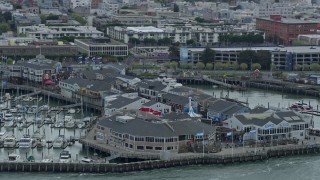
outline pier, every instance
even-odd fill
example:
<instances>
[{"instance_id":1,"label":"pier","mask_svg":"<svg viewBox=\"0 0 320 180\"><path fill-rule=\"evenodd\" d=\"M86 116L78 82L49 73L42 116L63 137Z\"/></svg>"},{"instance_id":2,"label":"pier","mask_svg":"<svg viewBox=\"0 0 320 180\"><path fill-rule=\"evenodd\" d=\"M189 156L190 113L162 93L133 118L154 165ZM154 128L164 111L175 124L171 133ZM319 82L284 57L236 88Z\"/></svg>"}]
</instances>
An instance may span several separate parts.
<instances>
[{"instance_id":1,"label":"pier","mask_svg":"<svg viewBox=\"0 0 320 180\"><path fill-rule=\"evenodd\" d=\"M0 162L0 171L3 172L67 172L100 173L119 173L137 171L157 169L165 168L186 166L195 165L224 164L229 164L262 161L272 158L278 158L287 156L300 155L316 154L320 152L320 145L302 145L300 146L279 148L265 151L257 153L245 153L229 155L201 154L196 154L176 157L169 160L153 160L137 162L116 164L114 163L103 162L91 163L83 163L78 160L69 163L49 162Z\"/></svg>"}]
</instances>

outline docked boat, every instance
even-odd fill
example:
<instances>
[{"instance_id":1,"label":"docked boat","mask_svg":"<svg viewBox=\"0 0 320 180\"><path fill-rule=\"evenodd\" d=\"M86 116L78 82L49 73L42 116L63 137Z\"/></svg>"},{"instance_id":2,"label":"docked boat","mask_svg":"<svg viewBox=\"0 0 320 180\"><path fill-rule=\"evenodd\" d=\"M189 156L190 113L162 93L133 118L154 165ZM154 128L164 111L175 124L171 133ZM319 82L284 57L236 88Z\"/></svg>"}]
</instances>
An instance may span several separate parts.
<instances>
[{"instance_id":1,"label":"docked boat","mask_svg":"<svg viewBox=\"0 0 320 180\"><path fill-rule=\"evenodd\" d=\"M62 151L60 154L59 162L60 161L62 163L67 163L71 162L71 153L70 155L69 151Z\"/></svg>"},{"instance_id":2,"label":"docked boat","mask_svg":"<svg viewBox=\"0 0 320 180\"><path fill-rule=\"evenodd\" d=\"M4 121L12 121L13 120L13 116L12 113L8 112L7 111L4 115Z\"/></svg>"},{"instance_id":3,"label":"docked boat","mask_svg":"<svg viewBox=\"0 0 320 180\"><path fill-rule=\"evenodd\" d=\"M27 102L29 102L35 100L31 97L26 97L22 99L22 101Z\"/></svg>"},{"instance_id":4,"label":"docked boat","mask_svg":"<svg viewBox=\"0 0 320 180\"><path fill-rule=\"evenodd\" d=\"M14 118L15 121L21 123L23 121L23 117L22 114L17 114Z\"/></svg>"},{"instance_id":5,"label":"docked boat","mask_svg":"<svg viewBox=\"0 0 320 180\"><path fill-rule=\"evenodd\" d=\"M57 148L62 148L65 142L65 140L64 136L60 136L54 140L53 143L53 148L59 149Z\"/></svg>"},{"instance_id":6,"label":"docked boat","mask_svg":"<svg viewBox=\"0 0 320 180\"><path fill-rule=\"evenodd\" d=\"M24 137L20 139L19 144L19 148L23 149L27 149L32 147L33 139L29 136L24 136Z\"/></svg>"},{"instance_id":7,"label":"docked boat","mask_svg":"<svg viewBox=\"0 0 320 180\"><path fill-rule=\"evenodd\" d=\"M299 101L295 103L290 106L291 111L292 110L299 111L312 111L313 109L313 107L309 104L303 102L303 101Z\"/></svg>"},{"instance_id":8,"label":"docked boat","mask_svg":"<svg viewBox=\"0 0 320 180\"><path fill-rule=\"evenodd\" d=\"M7 137L7 133L5 131L1 131L3 132L0 132L0 143L3 143L5 138Z\"/></svg>"},{"instance_id":9,"label":"docked boat","mask_svg":"<svg viewBox=\"0 0 320 180\"><path fill-rule=\"evenodd\" d=\"M84 128L85 128L86 124L86 123L82 121L78 121L76 124L77 128L81 129Z\"/></svg>"},{"instance_id":10,"label":"docked boat","mask_svg":"<svg viewBox=\"0 0 320 180\"><path fill-rule=\"evenodd\" d=\"M15 147L16 143L16 138L13 136L8 136L4 138L4 144L3 142L4 148L11 148Z\"/></svg>"},{"instance_id":11,"label":"docked boat","mask_svg":"<svg viewBox=\"0 0 320 180\"><path fill-rule=\"evenodd\" d=\"M36 130L32 136L32 139L39 140L44 138L44 135L41 135L40 131L38 130Z\"/></svg>"},{"instance_id":12,"label":"docked boat","mask_svg":"<svg viewBox=\"0 0 320 180\"><path fill-rule=\"evenodd\" d=\"M9 162L20 162L21 161L20 156L20 155L12 153L13 154L9 154L8 158Z\"/></svg>"}]
</instances>

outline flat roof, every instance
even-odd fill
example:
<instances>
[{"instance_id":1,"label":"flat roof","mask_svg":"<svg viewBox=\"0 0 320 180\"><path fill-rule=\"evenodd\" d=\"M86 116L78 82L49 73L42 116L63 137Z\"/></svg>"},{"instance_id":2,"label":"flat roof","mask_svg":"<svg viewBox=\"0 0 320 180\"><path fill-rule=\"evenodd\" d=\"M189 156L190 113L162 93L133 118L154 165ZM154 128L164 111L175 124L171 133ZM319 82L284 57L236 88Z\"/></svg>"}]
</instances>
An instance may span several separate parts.
<instances>
[{"instance_id":1,"label":"flat roof","mask_svg":"<svg viewBox=\"0 0 320 180\"><path fill-rule=\"evenodd\" d=\"M129 31L142 32L164 32L164 30L151 26L148 26L144 27L127 27L128 32Z\"/></svg>"},{"instance_id":2,"label":"flat roof","mask_svg":"<svg viewBox=\"0 0 320 180\"><path fill-rule=\"evenodd\" d=\"M320 22L310 21L302 20L298 19L288 18L284 18L282 17L280 21L278 21L273 19L267 18L256 18L258 19L267 20L275 22L290 24L307 24L314 23L318 23Z\"/></svg>"},{"instance_id":3,"label":"flat roof","mask_svg":"<svg viewBox=\"0 0 320 180\"><path fill-rule=\"evenodd\" d=\"M237 47L219 48L210 48L216 51L239 51L250 50L257 51L261 50L274 51L286 52L305 53L320 53L320 47L318 46L291 46L283 47L277 46L274 46L270 47ZM196 48L188 47L187 49L194 52L199 51L199 52L204 50L206 48Z\"/></svg>"},{"instance_id":4,"label":"flat roof","mask_svg":"<svg viewBox=\"0 0 320 180\"><path fill-rule=\"evenodd\" d=\"M85 43L89 45L122 45L127 46L127 44L122 43L118 41L117 41L110 39L112 40L108 43L104 43L94 42L93 39L75 39L75 40Z\"/></svg>"}]
</instances>

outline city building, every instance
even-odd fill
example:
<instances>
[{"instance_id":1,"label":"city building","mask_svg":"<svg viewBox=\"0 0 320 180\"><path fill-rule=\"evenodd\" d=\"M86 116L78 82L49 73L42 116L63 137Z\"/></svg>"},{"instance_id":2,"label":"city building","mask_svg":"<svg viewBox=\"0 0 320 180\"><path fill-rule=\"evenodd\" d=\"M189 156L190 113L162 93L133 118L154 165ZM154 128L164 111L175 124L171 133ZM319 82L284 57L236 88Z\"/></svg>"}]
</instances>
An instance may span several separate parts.
<instances>
[{"instance_id":1,"label":"city building","mask_svg":"<svg viewBox=\"0 0 320 180\"><path fill-rule=\"evenodd\" d=\"M257 18L256 21L256 29L265 32L266 38L266 39L270 41L279 40L279 44L289 45L293 43L293 41L297 39L299 34L317 34L317 26L319 22L314 22L305 20L301 20L288 18L284 18L279 15L271 15L270 18Z\"/></svg>"},{"instance_id":2,"label":"city building","mask_svg":"<svg viewBox=\"0 0 320 180\"><path fill-rule=\"evenodd\" d=\"M100 38L104 36L104 33L100 31L96 30L96 28L91 26L46 26L42 24L41 25L33 26L19 26L17 30L18 34L23 34L27 37L33 38L44 39L56 39L67 36L77 37L84 38Z\"/></svg>"},{"instance_id":3,"label":"city building","mask_svg":"<svg viewBox=\"0 0 320 180\"><path fill-rule=\"evenodd\" d=\"M318 34L305 35L303 34L304 35L299 35L298 37L298 41L306 45L310 45L319 46L320 44L320 35Z\"/></svg>"},{"instance_id":4,"label":"city building","mask_svg":"<svg viewBox=\"0 0 320 180\"><path fill-rule=\"evenodd\" d=\"M228 128L234 129L235 131L242 132L244 140L252 140L261 142L272 141L278 141L292 139L297 139L304 140L308 135L308 129L311 125L312 121L311 118L302 117L302 116L292 111L281 111L277 112L253 113L247 113L236 115L224 121L224 126Z\"/></svg>"},{"instance_id":5,"label":"city building","mask_svg":"<svg viewBox=\"0 0 320 180\"><path fill-rule=\"evenodd\" d=\"M291 4L287 3L275 3L274 0L267 0L265 1L261 1L254 10L254 16L257 17L268 17L271 15L279 15L285 17L290 17L293 13L294 8L293 7Z\"/></svg>"},{"instance_id":6,"label":"city building","mask_svg":"<svg viewBox=\"0 0 320 180\"><path fill-rule=\"evenodd\" d=\"M104 117L99 120L95 128L96 132L96 140L97 142L121 149L127 151L145 153L145 154L152 153L159 153L164 150L171 153L178 153L180 148L186 146L191 141L193 142L207 140L211 137L214 132L212 127L199 121L190 119L172 121L165 121L149 118L148 119L141 117L130 115L116 115L109 117ZM197 136L200 133L204 133L202 134Z\"/></svg>"},{"instance_id":7,"label":"city building","mask_svg":"<svg viewBox=\"0 0 320 180\"><path fill-rule=\"evenodd\" d=\"M30 83L34 83L42 85L49 85L55 82L56 82L57 76L62 68L62 67L61 63L52 60L46 59L43 55L39 55L35 58L25 62L23 61L18 61L18 62L14 64L9 66L10 72L10 80L13 82L17 83L21 83L24 81L26 81Z\"/></svg>"},{"instance_id":8,"label":"city building","mask_svg":"<svg viewBox=\"0 0 320 180\"><path fill-rule=\"evenodd\" d=\"M107 38L95 38L91 39L75 39L75 44L77 45L78 49L79 52L88 54L90 56L101 55L106 54L114 56L127 56L128 54L128 45L121 43L117 41L111 40Z\"/></svg>"},{"instance_id":9,"label":"city building","mask_svg":"<svg viewBox=\"0 0 320 180\"><path fill-rule=\"evenodd\" d=\"M257 52L260 51L269 51L271 54L271 61L275 66L276 69L283 70L293 70L297 68L297 65L304 65L306 69L311 67L309 66L314 63L320 63L320 47L314 46L277 46L273 47L239 47L217 48L212 48L216 53L214 58L215 62L230 63L237 63L238 61L240 51L248 50L252 50ZM195 48L190 47L186 48L180 48L180 63L196 63L201 61L202 53L205 48Z\"/></svg>"}]
</instances>

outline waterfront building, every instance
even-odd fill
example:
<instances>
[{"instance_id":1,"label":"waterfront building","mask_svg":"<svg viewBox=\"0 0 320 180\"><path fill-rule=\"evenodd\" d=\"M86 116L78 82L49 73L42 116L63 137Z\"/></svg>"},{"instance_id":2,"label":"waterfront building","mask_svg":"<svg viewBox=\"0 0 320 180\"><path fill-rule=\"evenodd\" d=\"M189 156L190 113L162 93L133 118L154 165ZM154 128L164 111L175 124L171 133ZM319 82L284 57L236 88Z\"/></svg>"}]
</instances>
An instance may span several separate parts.
<instances>
[{"instance_id":1,"label":"waterfront building","mask_svg":"<svg viewBox=\"0 0 320 180\"><path fill-rule=\"evenodd\" d=\"M255 113L247 113L235 115L231 117L223 122L224 126L228 128L234 129L235 131L242 132L244 140L252 140L262 142L269 141L275 141L289 139L297 139L304 140L308 135L308 130L312 123L311 117L308 118L299 114L295 112L286 110L286 111L273 112Z\"/></svg>"},{"instance_id":2,"label":"waterfront building","mask_svg":"<svg viewBox=\"0 0 320 180\"><path fill-rule=\"evenodd\" d=\"M112 93L113 90L115 86L116 80L116 78L109 78L102 80L90 80L79 78L71 78L69 79L63 80L59 82L59 86L61 91L61 95L67 98L75 99L79 102L80 102L82 98L82 102L86 104L90 107L101 109L104 105L104 98L107 94Z\"/></svg>"},{"instance_id":3,"label":"waterfront building","mask_svg":"<svg viewBox=\"0 0 320 180\"><path fill-rule=\"evenodd\" d=\"M159 81L143 81L135 84L136 89L139 94L139 96L146 97L146 98L156 100L158 98L158 94L162 91L164 91L167 87L168 89L167 85L166 85Z\"/></svg>"},{"instance_id":4,"label":"waterfront building","mask_svg":"<svg viewBox=\"0 0 320 180\"><path fill-rule=\"evenodd\" d=\"M115 115L110 117L104 117L99 120L95 128L96 134L96 140L97 142L118 148L123 151L138 152L143 154L154 153L159 153L164 150L165 150L171 153L178 153L180 149L187 146L188 142L202 141L202 139L206 140L215 132L211 126L190 118L182 120L168 121L163 121L158 119L141 117L129 115ZM203 136L197 136L198 133L203 133Z\"/></svg>"},{"instance_id":5,"label":"waterfront building","mask_svg":"<svg viewBox=\"0 0 320 180\"><path fill-rule=\"evenodd\" d=\"M27 37L33 38L44 39L58 39L62 37L69 36L84 38L101 38L104 36L103 32L96 30L96 28L91 26L46 26L42 24L38 25L28 26L20 26L16 29L18 34L23 34Z\"/></svg>"},{"instance_id":6,"label":"waterfront building","mask_svg":"<svg viewBox=\"0 0 320 180\"><path fill-rule=\"evenodd\" d=\"M18 61L17 63L10 65L9 64L10 74L10 80L17 83L21 83L23 81L34 83L42 85L50 85L48 84L44 84L46 80L46 82L51 84L54 82L56 82L57 76L62 68L61 63L48 59L47 59L42 55L38 55L37 57L26 62L22 61Z\"/></svg>"},{"instance_id":7,"label":"waterfront building","mask_svg":"<svg viewBox=\"0 0 320 180\"><path fill-rule=\"evenodd\" d=\"M79 52L88 54L90 56L101 55L106 54L114 56L127 56L128 54L128 45L121 43L117 41L111 40L107 38L103 38L99 37L101 38L85 39L75 39L75 43L78 47L78 50Z\"/></svg>"},{"instance_id":8,"label":"waterfront building","mask_svg":"<svg viewBox=\"0 0 320 180\"><path fill-rule=\"evenodd\" d=\"M111 116L124 110L128 111L131 110L139 110L143 105L144 104L150 101L150 100L138 96L138 93L128 93L126 94L120 94L108 96L104 97L104 115L107 116Z\"/></svg>"},{"instance_id":9,"label":"waterfront building","mask_svg":"<svg viewBox=\"0 0 320 180\"><path fill-rule=\"evenodd\" d=\"M311 21L294 19L281 17L280 15L271 15L270 18L257 18L256 21L256 29L265 32L266 38L267 39L271 40L279 38L280 42L279 41L280 44L289 45L293 43L293 41L297 39L299 34L317 34L317 26L319 22L313 22Z\"/></svg>"},{"instance_id":10,"label":"waterfront building","mask_svg":"<svg viewBox=\"0 0 320 180\"><path fill-rule=\"evenodd\" d=\"M272 47L239 47L217 48L210 48L216 51L214 58L215 62L230 63L238 63L239 53L244 50L263 51L269 51L271 54L271 63L275 64L275 68L281 70L292 70L296 69L297 65L305 65L305 68L310 68L311 64L316 63L320 63L320 48L316 46L276 46ZM180 63L192 63L196 64L197 62L201 61L202 53L205 48L196 48L189 47L185 48L180 48Z\"/></svg>"},{"instance_id":11,"label":"waterfront building","mask_svg":"<svg viewBox=\"0 0 320 180\"><path fill-rule=\"evenodd\" d=\"M214 122L221 122L233 116L233 115L242 113L249 112L250 108L239 103L233 102L228 101L220 99L215 99L217 100L211 101L209 102L207 108L207 119L209 119Z\"/></svg>"}]
</instances>

